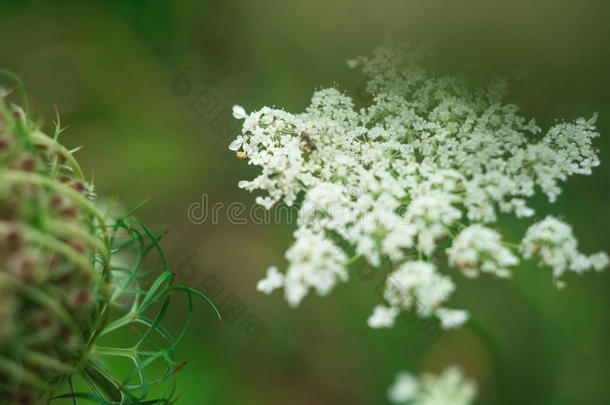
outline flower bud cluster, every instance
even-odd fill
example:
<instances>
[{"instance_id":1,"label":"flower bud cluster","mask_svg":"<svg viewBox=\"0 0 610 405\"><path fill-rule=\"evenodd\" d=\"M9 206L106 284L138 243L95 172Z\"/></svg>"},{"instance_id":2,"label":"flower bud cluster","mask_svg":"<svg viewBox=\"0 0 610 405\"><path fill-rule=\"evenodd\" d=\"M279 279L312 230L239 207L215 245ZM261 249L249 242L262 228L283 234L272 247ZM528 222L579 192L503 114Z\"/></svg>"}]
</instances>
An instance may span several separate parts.
<instances>
[{"instance_id":1,"label":"flower bud cluster","mask_svg":"<svg viewBox=\"0 0 610 405\"><path fill-rule=\"evenodd\" d=\"M87 354L88 344L101 324L101 314L107 310L107 264L109 254L101 225L101 218L90 200L93 193L92 185L85 182L71 152L33 126L24 112L17 107L8 105L0 98L0 404L32 404L54 384L75 370Z\"/></svg>"}]
</instances>

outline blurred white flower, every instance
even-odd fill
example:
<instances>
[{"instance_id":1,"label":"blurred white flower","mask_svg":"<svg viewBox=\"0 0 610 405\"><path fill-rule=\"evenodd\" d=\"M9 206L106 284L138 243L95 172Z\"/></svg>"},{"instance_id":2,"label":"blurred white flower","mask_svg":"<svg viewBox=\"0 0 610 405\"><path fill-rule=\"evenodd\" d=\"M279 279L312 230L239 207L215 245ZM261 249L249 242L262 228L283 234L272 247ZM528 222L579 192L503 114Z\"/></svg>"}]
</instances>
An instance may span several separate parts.
<instances>
[{"instance_id":1,"label":"blurred white flower","mask_svg":"<svg viewBox=\"0 0 610 405\"><path fill-rule=\"evenodd\" d=\"M401 372L396 377L395 383L388 389L388 397L390 402L399 404L404 403L415 398L419 389L419 383L416 377L407 372Z\"/></svg>"},{"instance_id":2,"label":"blurred white flower","mask_svg":"<svg viewBox=\"0 0 610 405\"><path fill-rule=\"evenodd\" d=\"M579 273L593 269L599 271L607 267L609 263L607 253L601 252L588 256L578 252L578 243L572 232L572 227L558 219L548 215L544 220L536 223L529 227L520 245L523 256L528 259L539 255L541 265L550 266L553 271L553 277L562 285L559 279L567 269Z\"/></svg>"},{"instance_id":3,"label":"blurred white flower","mask_svg":"<svg viewBox=\"0 0 610 405\"><path fill-rule=\"evenodd\" d=\"M462 326L468 319L469 315L467 311L460 310L456 310L445 308L440 308L436 310L435 314L440 321L442 328L446 330L458 328Z\"/></svg>"},{"instance_id":4,"label":"blurred white flower","mask_svg":"<svg viewBox=\"0 0 610 405\"><path fill-rule=\"evenodd\" d=\"M388 307L381 305L377 305L374 309L373 313L368 319L368 325L372 328L388 328L394 325L395 319L399 313L398 309L394 307Z\"/></svg>"},{"instance_id":5,"label":"blurred white flower","mask_svg":"<svg viewBox=\"0 0 610 405\"><path fill-rule=\"evenodd\" d=\"M434 264L421 261L407 261L396 270L390 274L386 280L385 289L383 295L386 300L394 307L400 308L404 310L415 310L420 316L425 317L432 315L437 308L448 298L454 290L455 286L449 277L441 275L437 272Z\"/></svg>"},{"instance_id":6,"label":"blurred white flower","mask_svg":"<svg viewBox=\"0 0 610 405\"><path fill-rule=\"evenodd\" d=\"M468 277L476 277L481 272L494 274L499 277L506 277L510 276L510 272L506 267L517 265L520 261L510 250L502 245L501 240L501 235L495 231L478 224L475 224L465 229L452 241L452 245L447 250L450 265L458 268Z\"/></svg>"},{"instance_id":7,"label":"blurred white flower","mask_svg":"<svg viewBox=\"0 0 610 405\"><path fill-rule=\"evenodd\" d=\"M395 382L388 390L388 398L393 404L404 405L470 405L474 401L477 389L475 382L465 377L460 367L452 366L443 371L439 376L431 374L424 374L416 378L408 372L402 372L397 375Z\"/></svg>"},{"instance_id":8,"label":"blurred white flower","mask_svg":"<svg viewBox=\"0 0 610 405\"><path fill-rule=\"evenodd\" d=\"M276 266L270 266L267 270L266 278L263 279L258 282L257 287L258 290L266 294L270 294L274 290L280 287L284 284L284 277L278 270Z\"/></svg>"},{"instance_id":9,"label":"blurred white flower","mask_svg":"<svg viewBox=\"0 0 610 405\"><path fill-rule=\"evenodd\" d=\"M591 255L589 257L590 262L593 268L597 271L601 271L605 269L610 264L610 260L607 253L602 251Z\"/></svg>"},{"instance_id":10,"label":"blurred white flower","mask_svg":"<svg viewBox=\"0 0 610 405\"><path fill-rule=\"evenodd\" d=\"M351 60L347 60L347 66L351 69L352 69L356 68L359 64L359 63L358 59L349 59Z\"/></svg>"}]
</instances>

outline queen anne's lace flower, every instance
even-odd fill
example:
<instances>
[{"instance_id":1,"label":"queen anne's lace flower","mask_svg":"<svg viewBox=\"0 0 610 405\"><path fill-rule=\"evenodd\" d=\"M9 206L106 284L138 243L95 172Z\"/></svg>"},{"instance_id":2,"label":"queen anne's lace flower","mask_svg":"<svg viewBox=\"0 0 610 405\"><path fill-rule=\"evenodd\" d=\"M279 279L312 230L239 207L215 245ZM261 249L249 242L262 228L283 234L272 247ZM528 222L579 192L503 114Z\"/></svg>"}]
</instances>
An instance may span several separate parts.
<instances>
[{"instance_id":1,"label":"queen anne's lace flower","mask_svg":"<svg viewBox=\"0 0 610 405\"><path fill-rule=\"evenodd\" d=\"M249 114L236 105L233 116L244 120L242 132L229 147L263 170L256 178L238 183L242 189L267 192L255 201L268 209L281 200L290 207L302 196L294 245L286 252L289 266L284 276L271 269L258 288L267 293L282 285L289 303L296 306L312 287L319 294L327 294L337 282L347 280L348 251L365 258L374 268L389 260L395 270L387 279L384 297L388 304L377 307L368 322L371 327L391 327L399 311L412 310L423 316L437 316L445 328L457 327L467 319L466 312L446 309L444 304L455 288L449 276L441 274L433 260L447 247L448 263L470 278L486 272L504 278L518 262L519 250L525 258L540 255L542 264L552 267L555 280L567 270L581 272L592 267L601 271L609 262L604 253L587 256L577 253L575 240L568 225L548 219L531 227L521 245L505 243L498 232L490 228L500 212L524 219L535 214L525 201L540 189L552 203L560 192L559 184L572 174L588 174L600 163L591 142L598 134L595 129L596 116L571 123L560 122L543 134L535 122L518 115L518 106L502 103L507 84L497 79L477 89L454 77L433 75L421 66L426 52L401 47L385 46L377 49L372 57L350 61L349 67L360 66L368 77L367 90L372 97L371 105L357 110L351 98L332 88L317 91L304 113L296 114L267 107Z\"/></svg>"},{"instance_id":2,"label":"queen anne's lace flower","mask_svg":"<svg viewBox=\"0 0 610 405\"><path fill-rule=\"evenodd\" d=\"M600 271L608 265L609 261L607 254L602 252L587 256L579 252L577 248L577 240L573 235L571 227L567 224L551 216L547 216L544 220L534 224L528 228L525 236L522 241L520 246L522 253L525 258L530 258L536 255L540 256L540 264L548 266L553 269L553 277L559 287L563 287L563 283L559 279L567 269L579 273L593 269Z\"/></svg>"},{"instance_id":3,"label":"queen anne's lace flower","mask_svg":"<svg viewBox=\"0 0 610 405\"><path fill-rule=\"evenodd\" d=\"M290 305L295 306L299 304L302 299L307 293L310 287L315 289L318 294L325 295L333 288L338 279L343 281L347 280L347 272L343 262L347 260L346 254L331 241L326 238L307 229L299 229L295 234L297 241L286 253L286 257L291 263L285 275L280 274L275 266L270 267L267 272L267 277L259 282L258 289L266 293L270 293L276 288L283 286L286 292L286 298Z\"/></svg>"},{"instance_id":4,"label":"queen anne's lace flower","mask_svg":"<svg viewBox=\"0 0 610 405\"><path fill-rule=\"evenodd\" d=\"M414 310L421 316L430 316L451 294L454 290L455 286L449 277L441 275L437 272L434 264L421 261L408 261L403 264L395 271L388 276L384 292L384 297L389 304L395 307L405 310Z\"/></svg>"},{"instance_id":5,"label":"queen anne's lace flower","mask_svg":"<svg viewBox=\"0 0 610 405\"><path fill-rule=\"evenodd\" d=\"M472 403L476 394L476 385L474 381L465 378L462 371L459 367L453 366L443 371L441 375L426 374L416 377L407 372L402 372L397 375L395 382L388 390L388 397L390 401L395 404L424 405L468 405Z\"/></svg>"},{"instance_id":6,"label":"queen anne's lace flower","mask_svg":"<svg viewBox=\"0 0 610 405\"><path fill-rule=\"evenodd\" d=\"M501 235L495 231L478 224L475 224L463 230L452 242L452 246L447 251L450 265L458 268L468 277L476 277L481 272L492 273L499 277L507 277L511 274L507 267L516 265L519 261L517 257L506 247L501 244Z\"/></svg>"}]
</instances>

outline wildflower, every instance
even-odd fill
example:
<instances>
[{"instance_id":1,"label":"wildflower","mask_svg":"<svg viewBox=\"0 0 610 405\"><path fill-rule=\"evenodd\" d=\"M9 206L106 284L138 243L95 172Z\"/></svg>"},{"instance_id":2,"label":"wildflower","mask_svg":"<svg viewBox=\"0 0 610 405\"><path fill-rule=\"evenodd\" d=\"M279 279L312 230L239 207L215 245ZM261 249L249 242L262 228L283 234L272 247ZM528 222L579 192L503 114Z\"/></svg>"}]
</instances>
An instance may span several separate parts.
<instances>
[{"instance_id":1,"label":"wildflower","mask_svg":"<svg viewBox=\"0 0 610 405\"><path fill-rule=\"evenodd\" d=\"M339 279L343 281L347 279L347 273L343 264L347 259L346 254L332 242L321 235L307 230L300 230L295 232L296 242L286 253L286 258L291 263L284 277L285 296L290 306L297 306L311 287L320 295L325 295L329 293Z\"/></svg>"},{"instance_id":2,"label":"wildflower","mask_svg":"<svg viewBox=\"0 0 610 405\"><path fill-rule=\"evenodd\" d=\"M481 272L494 274L499 277L506 277L510 276L510 271L506 268L520 263L517 257L506 247L501 244L501 235L495 231L478 224L475 224L465 229L453 240L452 245L447 251L450 264L458 268L468 277L476 277Z\"/></svg>"},{"instance_id":3,"label":"wildflower","mask_svg":"<svg viewBox=\"0 0 610 405\"><path fill-rule=\"evenodd\" d=\"M388 397L391 403L395 404L424 405L468 405L472 403L476 395L477 388L475 382L465 377L460 367L452 366L446 369L438 376L431 374L426 374L416 377L407 372L402 372L398 374L394 383L388 390Z\"/></svg>"},{"instance_id":4,"label":"wildflower","mask_svg":"<svg viewBox=\"0 0 610 405\"><path fill-rule=\"evenodd\" d=\"M407 261L387 277L384 293L384 297L392 306L407 310L415 309L419 315L426 317L431 315L451 294L454 290L455 286L449 277L439 274L436 270L436 266L431 263L420 261Z\"/></svg>"},{"instance_id":5,"label":"wildflower","mask_svg":"<svg viewBox=\"0 0 610 405\"><path fill-rule=\"evenodd\" d=\"M379 305L374 308L374 312L368 319L368 325L372 328L386 328L390 327L394 325L395 319L399 315L399 310L394 307L386 307L382 305Z\"/></svg>"},{"instance_id":6,"label":"wildflower","mask_svg":"<svg viewBox=\"0 0 610 405\"><path fill-rule=\"evenodd\" d=\"M483 274L506 278L522 257L541 256L541 262L553 268L555 282L568 269L579 273L589 269L601 270L608 265L608 256L602 252L591 256L578 253L570 228L546 221L529 229L521 244L504 242L500 233L493 229L501 212L524 220L536 214L526 201L540 191L553 203L561 191L560 184L571 175L588 175L600 163L592 142L598 135L595 126L597 116L558 123L543 133L534 121L521 116L517 106L503 102L507 84L501 78L475 88L455 77L434 75L425 69L426 50L386 45L375 50L372 56L348 61L348 67L360 67L368 78L366 89L372 96L372 104L357 110L351 98L334 88L316 91L305 111L297 114L266 107L248 114L235 106L235 117L244 120L241 132L229 147L262 171L253 179L238 182L241 189L264 192L255 202L270 210L279 200L291 207L301 197L294 245L287 252L288 266L281 284L290 305L298 305L310 289L326 295L337 283L348 279L348 250L376 268L388 260L396 270L386 280L383 305L377 306L367 322L372 327L390 327L400 311L414 311L423 316L437 316L444 328L458 327L468 319L467 312L448 309L446 304L455 288L451 274L443 274L437 265L440 256L445 256L450 267L470 278ZM258 287L266 293L280 285L280 275L272 273Z\"/></svg>"},{"instance_id":7,"label":"wildflower","mask_svg":"<svg viewBox=\"0 0 610 405\"><path fill-rule=\"evenodd\" d=\"M567 224L551 216L547 216L545 219L529 227L521 243L520 248L524 257L528 259L536 256L540 256L540 265L552 267L554 279L559 282L559 278L568 270L580 273L593 269L599 271L608 266L608 255L604 252L599 252L593 255L587 256L579 252L577 248L578 243L576 239L573 235L571 227Z\"/></svg>"}]
</instances>

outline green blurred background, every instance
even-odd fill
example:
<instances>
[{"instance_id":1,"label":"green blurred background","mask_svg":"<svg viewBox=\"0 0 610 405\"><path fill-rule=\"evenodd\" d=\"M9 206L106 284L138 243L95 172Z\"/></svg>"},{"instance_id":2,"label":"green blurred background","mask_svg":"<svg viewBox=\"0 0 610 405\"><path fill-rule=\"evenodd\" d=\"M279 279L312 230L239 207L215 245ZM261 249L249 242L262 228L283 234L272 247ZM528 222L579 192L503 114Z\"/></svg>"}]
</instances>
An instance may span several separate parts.
<instances>
[{"instance_id":1,"label":"green blurred background","mask_svg":"<svg viewBox=\"0 0 610 405\"><path fill-rule=\"evenodd\" d=\"M559 200L550 207L541 198L533 201L540 217L548 213L563 215L573 225L584 252L608 249L610 185L610 2L602 0L461 1L399 0L369 1L158 0L140 1L1 1L0 5L0 65L19 74L27 84L31 105L49 130L56 105L68 129L62 137L67 146L87 145L78 155L86 172L93 174L99 195L119 194L126 207L156 195L140 215L151 227L171 229L163 244L171 264L194 287L206 289L211 279L222 287L216 303L236 296L245 311L236 322L220 324L208 306L198 303L194 323L179 355L189 363L178 373L181 404L386 404L386 390L398 370L437 371L450 364L459 363L480 383L479 404L495 404L492 362L483 345L468 330L448 332L430 344L428 335L414 323L402 323L390 330L370 330L365 320L379 299L376 287L382 278L364 282L356 276L328 297L309 296L298 309L290 309L278 292L268 298L254 289L268 264L284 265L283 252L291 245L292 224L233 224L226 218L228 204L236 201L251 206L255 197L237 188L237 182L257 173L226 148L239 129L229 117L232 104L241 104L249 111L270 104L301 112L315 88L336 85L353 95L359 94L362 76L346 68L345 59L366 54L389 34L398 41L427 42L435 48L441 68L469 64L494 72L525 71L529 76L511 85L510 99L545 127L557 118L574 119L598 110L602 164L592 176L569 179ZM569 276L565 291L554 290L549 271L525 262L509 282L484 277L466 283L460 276L453 306L471 309L497 338L508 360L508 388L512 404L610 404L610 315L610 273ZM209 205L224 203L218 221L193 224L187 220L187 207L207 195ZM239 324L252 314L268 329L253 345ZM525 226L507 220L504 224L515 241ZM180 305L173 307L177 324L186 310Z\"/></svg>"}]
</instances>

